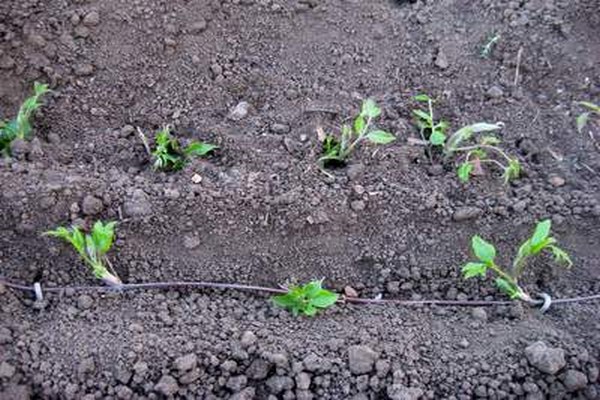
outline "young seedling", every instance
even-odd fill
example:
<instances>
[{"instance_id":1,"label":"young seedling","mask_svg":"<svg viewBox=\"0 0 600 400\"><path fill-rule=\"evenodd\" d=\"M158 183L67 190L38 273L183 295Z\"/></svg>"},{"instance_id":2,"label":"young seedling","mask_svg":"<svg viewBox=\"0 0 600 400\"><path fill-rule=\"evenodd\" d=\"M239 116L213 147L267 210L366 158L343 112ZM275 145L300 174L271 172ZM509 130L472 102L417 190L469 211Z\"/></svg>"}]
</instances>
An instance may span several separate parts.
<instances>
[{"instance_id":1,"label":"young seedling","mask_svg":"<svg viewBox=\"0 0 600 400\"><path fill-rule=\"evenodd\" d=\"M503 127L502 123L491 124L487 123L476 123L462 128L451 135L444 145L444 155L449 158L460 152L465 154L457 169L457 173L458 177L461 182L468 182L472 174L481 168L481 165L487 163L495 165L503 171L504 182L507 183L519 177L521 169L518 159L509 156L497 145L501 143L498 138L492 135L478 136L477 140L474 144L464 145L464 143L472 139L475 134L496 131ZM491 153L500 156L500 160L490 157Z\"/></svg>"},{"instance_id":2,"label":"young seedling","mask_svg":"<svg viewBox=\"0 0 600 400\"><path fill-rule=\"evenodd\" d=\"M595 114L598 117L600 117L600 106L593 103L584 101L580 101L578 104L588 109L589 111L584 112L578 115L576 120L577 130L581 133L586 126L588 122L590 117Z\"/></svg>"},{"instance_id":3,"label":"young seedling","mask_svg":"<svg viewBox=\"0 0 600 400\"><path fill-rule=\"evenodd\" d=\"M182 169L192 157L202 157L214 150L218 148L218 146L197 141L193 141L184 148L181 147L178 140L171 135L170 128L167 126L155 134L155 149L150 153L153 160L153 166L155 170L172 171L176 171Z\"/></svg>"},{"instance_id":4,"label":"young seedling","mask_svg":"<svg viewBox=\"0 0 600 400\"><path fill-rule=\"evenodd\" d=\"M417 109L412 110L415 117L415 121L419 129L422 140L433 146L443 146L446 140L447 136L446 132L449 126L447 122L442 120L436 122L434 118L433 106L434 100L425 94L421 94L414 96L414 100L424 103L427 103L427 110Z\"/></svg>"},{"instance_id":5,"label":"young seedling","mask_svg":"<svg viewBox=\"0 0 600 400\"><path fill-rule=\"evenodd\" d=\"M371 143L383 145L390 143L396 139L393 135L385 131L376 129L371 130L371 122L381 114L381 110L372 99L367 99L362 104L361 110L359 114L354 120L352 126L344 124L341 129L341 134L339 139L331 134L325 135L322 139L322 150L323 156L319 158L319 164L323 167L337 163L344 164L356 146L365 140L369 140Z\"/></svg>"},{"instance_id":6,"label":"young seedling","mask_svg":"<svg viewBox=\"0 0 600 400\"><path fill-rule=\"evenodd\" d=\"M311 317L316 315L319 310L327 308L335 304L338 299L338 295L332 292L322 288L322 281L313 281L302 286L291 286L288 290L288 294L273 296L273 304L291 311L294 316L301 314Z\"/></svg>"},{"instance_id":7,"label":"young seedling","mask_svg":"<svg viewBox=\"0 0 600 400\"><path fill-rule=\"evenodd\" d=\"M32 129L31 120L34 113L41 105L41 97L49 91L48 85L34 82L34 94L23 102L16 117L9 121L0 121L0 153L10 156L10 145L14 139L19 139L26 140L30 138Z\"/></svg>"},{"instance_id":8,"label":"young seedling","mask_svg":"<svg viewBox=\"0 0 600 400\"><path fill-rule=\"evenodd\" d=\"M492 52L495 47L501 36L498 34L492 34L488 39L486 43L483 47L481 51L481 57L485 59L487 59L491 56Z\"/></svg>"},{"instance_id":9,"label":"young seedling","mask_svg":"<svg viewBox=\"0 0 600 400\"><path fill-rule=\"evenodd\" d=\"M442 120L436 121L434 118L433 101L427 94L421 94L414 97L416 101L427 103L427 111L420 109L412 110L423 142L427 145L441 150L447 160L459 153L464 153L465 155L457 170L457 175L462 182L467 182L473 173L480 173L482 164L490 163L496 165L502 170L505 183L519 177L521 168L518 160L507 155L498 145L500 141L496 137L489 135L478 137L476 143L465 145L475 134L495 131L502 128L504 124L477 123L463 127L448 137L449 124ZM498 155L502 161L490 157L490 153Z\"/></svg>"},{"instance_id":10,"label":"young seedling","mask_svg":"<svg viewBox=\"0 0 600 400\"><path fill-rule=\"evenodd\" d=\"M485 277L488 269L497 275L495 282L498 288L512 299L519 299L528 302L532 301L531 296L519 285L518 280L522 275L529 259L538 255L543 251L550 251L553 255L556 262L571 267L572 262L568 254L557 246L557 240L550 236L551 220L546 220L538 223L533 234L521 245L510 269L503 268L496 263L496 250L494 246L477 235L472 237L472 249L477 261L468 263L462 267L463 278L467 279L478 276Z\"/></svg>"},{"instance_id":11,"label":"young seedling","mask_svg":"<svg viewBox=\"0 0 600 400\"><path fill-rule=\"evenodd\" d=\"M109 272L109 268L112 270L111 264L106 256L114 241L114 228L117 222L109 222L105 224L98 220L93 226L91 234L87 233L85 234L77 227L72 227L68 228L62 227L44 233L44 235L60 238L72 245L75 250L83 260L91 269L94 276L110 286L118 286L123 283L114 272Z\"/></svg>"}]
</instances>

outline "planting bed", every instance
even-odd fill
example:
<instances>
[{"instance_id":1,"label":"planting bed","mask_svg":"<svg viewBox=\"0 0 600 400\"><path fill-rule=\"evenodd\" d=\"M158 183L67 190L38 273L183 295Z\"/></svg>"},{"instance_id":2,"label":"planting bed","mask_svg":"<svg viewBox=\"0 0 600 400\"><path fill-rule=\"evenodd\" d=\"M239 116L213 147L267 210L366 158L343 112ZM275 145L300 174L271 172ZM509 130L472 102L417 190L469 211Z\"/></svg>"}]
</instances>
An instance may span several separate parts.
<instances>
[{"instance_id":1,"label":"planting bed","mask_svg":"<svg viewBox=\"0 0 600 400\"><path fill-rule=\"evenodd\" d=\"M581 134L574 128L580 100L600 102L600 3L594 0L442 0L436 1L338 0L5 0L0 3L0 117L13 117L35 81L48 82L53 89L34 121L35 139L13 145L13 159L0 158L0 276L30 285L40 281L43 287L99 284L65 244L39 234L58 225L88 224L97 219L118 221L116 245L109 254L118 275L126 282L210 280L272 287L323 278L325 286L340 293L349 285L361 296L396 299L505 300L489 280L462 280L459 267L470 259L469 240L475 232L494 242L506 263L539 219L552 218L554 234L575 261L571 271L554 267L549 256L535 261L522 281L527 289L561 298L600 294L600 124L593 117ZM145 291L118 293L63 291L40 302L0 284L0 398L130 399L172 397L214 399L491 399L600 398L600 302L553 305L545 315L521 303L484 308L337 305L313 318L297 318L273 305L264 294L213 290ZM493 169L465 185L458 181L452 165L429 160L422 148L408 141L419 137L411 121L412 95L425 92L439 99L435 111L455 128L471 123L504 121L503 147L523 162L523 177L506 186ZM358 148L346 166L325 175L315 166L320 150L316 127L332 130L351 117L368 96L384 110L377 124L399 138L388 146ZM154 173L135 128L151 133L170 123L179 138L202 140L221 146L213 156L192 161L181 172ZM489 58L481 58L480 50L493 33L501 35Z\"/></svg>"}]
</instances>

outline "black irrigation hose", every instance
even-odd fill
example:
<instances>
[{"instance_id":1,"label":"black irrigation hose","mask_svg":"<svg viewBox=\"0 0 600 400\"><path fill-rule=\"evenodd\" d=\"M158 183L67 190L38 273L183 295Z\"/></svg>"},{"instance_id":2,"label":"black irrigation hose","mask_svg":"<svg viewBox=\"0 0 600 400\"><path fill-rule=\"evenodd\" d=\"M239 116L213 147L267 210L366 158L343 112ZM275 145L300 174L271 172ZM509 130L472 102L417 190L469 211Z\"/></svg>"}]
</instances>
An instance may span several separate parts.
<instances>
[{"instance_id":1,"label":"black irrigation hose","mask_svg":"<svg viewBox=\"0 0 600 400\"><path fill-rule=\"evenodd\" d=\"M115 292L131 290L194 288L230 289L234 290L257 291L275 294L284 294L288 291L283 289L249 285L198 281L190 282L174 281L176 282L162 282L140 283L123 284L119 286L86 286L54 287L44 288L43 292L62 292L66 290L81 291ZM410 300L388 299L373 299L343 296L341 302L364 304L388 304L406 306L431 305L446 306L479 306L512 305L515 301L497 301L475 300L470 301L454 300ZM543 300L535 300L529 303L533 305L543 305L542 311L546 310L551 304L564 304L596 300L600 300L600 294L551 300L548 295L542 294ZM42 290L40 285L29 286L12 282L0 277L0 284L12 289L36 293L38 297L42 297Z\"/></svg>"}]
</instances>

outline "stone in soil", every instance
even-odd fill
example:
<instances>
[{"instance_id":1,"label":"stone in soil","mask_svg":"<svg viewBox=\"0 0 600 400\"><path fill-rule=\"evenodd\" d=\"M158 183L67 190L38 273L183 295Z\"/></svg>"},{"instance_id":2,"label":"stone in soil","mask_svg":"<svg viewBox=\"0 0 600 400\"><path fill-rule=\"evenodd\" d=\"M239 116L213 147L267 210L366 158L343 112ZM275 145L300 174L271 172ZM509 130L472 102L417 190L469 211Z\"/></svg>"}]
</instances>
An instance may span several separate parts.
<instances>
[{"instance_id":1,"label":"stone in soil","mask_svg":"<svg viewBox=\"0 0 600 400\"><path fill-rule=\"evenodd\" d=\"M348 364L351 372L356 375L360 375L365 374L371 372L373 368L375 363L379 357L377 353L368 346L360 345L355 346L351 346L348 350Z\"/></svg>"},{"instance_id":2,"label":"stone in soil","mask_svg":"<svg viewBox=\"0 0 600 400\"><path fill-rule=\"evenodd\" d=\"M571 369L566 371L562 380L566 388L570 392L574 392L583 389L587 386L588 382L587 376L583 372Z\"/></svg>"},{"instance_id":3,"label":"stone in soil","mask_svg":"<svg viewBox=\"0 0 600 400\"><path fill-rule=\"evenodd\" d=\"M538 341L528 346L525 350L525 355L531 365L535 367L542 372L552 375L554 375L566 365L564 349L548 347L543 341Z\"/></svg>"},{"instance_id":4,"label":"stone in soil","mask_svg":"<svg viewBox=\"0 0 600 400\"><path fill-rule=\"evenodd\" d=\"M179 390L179 386L175 378L169 375L163 375L159 381L154 387L154 390L161 394L165 396L172 396L176 394Z\"/></svg>"},{"instance_id":5,"label":"stone in soil","mask_svg":"<svg viewBox=\"0 0 600 400\"><path fill-rule=\"evenodd\" d=\"M229 114L228 118L234 121L239 121L243 119L248 115L250 106L251 105L247 102L243 101L239 103L238 103L235 108L233 108Z\"/></svg>"},{"instance_id":6,"label":"stone in soil","mask_svg":"<svg viewBox=\"0 0 600 400\"><path fill-rule=\"evenodd\" d=\"M98 199L98 198L91 195L86 195L83 200L81 209L86 216L91 216L99 214L103 211L104 206L102 200Z\"/></svg>"}]
</instances>

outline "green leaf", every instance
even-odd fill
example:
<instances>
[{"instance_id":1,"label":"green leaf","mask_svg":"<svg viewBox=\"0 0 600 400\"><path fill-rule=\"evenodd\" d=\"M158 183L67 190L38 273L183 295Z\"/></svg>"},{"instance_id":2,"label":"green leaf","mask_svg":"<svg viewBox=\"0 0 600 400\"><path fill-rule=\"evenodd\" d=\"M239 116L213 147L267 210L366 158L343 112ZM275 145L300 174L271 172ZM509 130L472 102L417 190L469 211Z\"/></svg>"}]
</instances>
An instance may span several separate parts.
<instances>
[{"instance_id":1,"label":"green leaf","mask_svg":"<svg viewBox=\"0 0 600 400\"><path fill-rule=\"evenodd\" d=\"M274 304L290 311L295 315L299 314L303 314L307 316L314 316L321 309L328 308L337 301L338 295L322 288L322 281L313 281L303 286L294 286L289 288L287 294L274 296L273 299Z\"/></svg>"},{"instance_id":2,"label":"green leaf","mask_svg":"<svg viewBox=\"0 0 600 400\"><path fill-rule=\"evenodd\" d=\"M568 268L572 267L573 263L570 257L567 252L556 246L552 245L548 246L548 247L551 251L553 254L556 263L563 264Z\"/></svg>"},{"instance_id":3,"label":"green leaf","mask_svg":"<svg viewBox=\"0 0 600 400\"><path fill-rule=\"evenodd\" d=\"M317 281L313 281L307 284L303 287L299 288L301 293L305 296L310 299L316 297L322 289L322 281L318 280Z\"/></svg>"},{"instance_id":4,"label":"green leaf","mask_svg":"<svg viewBox=\"0 0 600 400\"><path fill-rule=\"evenodd\" d=\"M505 184L514 179L517 179L520 175L521 167L519 161L516 159L511 159L508 164L509 165L505 168L503 176Z\"/></svg>"},{"instance_id":5,"label":"green leaf","mask_svg":"<svg viewBox=\"0 0 600 400\"><path fill-rule=\"evenodd\" d=\"M590 116L591 114L590 112L586 112L581 114L576 118L576 124L578 132L581 133L587 124Z\"/></svg>"},{"instance_id":6,"label":"green leaf","mask_svg":"<svg viewBox=\"0 0 600 400\"><path fill-rule=\"evenodd\" d=\"M362 115L358 115L354 121L353 128L354 126L354 132L358 135L362 134L364 130L366 125L364 117Z\"/></svg>"},{"instance_id":7,"label":"green leaf","mask_svg":"<svg viewBox=\"0 0 600 400\"><path fill-rule=\"evenodd\" d=\"M112 246L114 239L114 228L117 222L109 222L104 225L101 221L97 221L94 225L92 231L92 236L94 244L99 255L104 255L109 251Z\"/></svg>"},{"instance_id":8,"label":"green leaf","mask_svg":"<svg viewBox=\"0 0 600 400\"><path fill-rule=\"evenodd\" d=\"M519 293L520 293L518 286L511 282L503 278L499 277L495 280L496 285L500 290L506 294L512 299L516 299L520 297Z\"/></svg>"},{"instance_id":9,"label":"green leaf","mask_svg":"<svg viewBox=\"0 0 600 400\"><path fill-rule=\"evenodd\" d=\"M295 297L290 294L285 294L283 295L277 295L272 298L272 301L278 306L289 309L291 307L295 306L297 303Z\"/></svg>"},{"instance_id":10,"label":"green leaf","mask_svg":"<svg viewBox=\"0 0 600 400\"><path fill-rule=\"evenodd\" d=\"M397 139L392 134L382 130L376 130L368 133L366 137L367 137L367 139L373 143L378 144L388 144L392 142Z\"/></svg>"},{"instance_id":11,"label":"green leaf","mask_svg":"<svg viewBox=\"0 0 600 400\"><path fill-rule=\"evenodd\" d=\"M429 126L427 127L431 127L432 121L431 116L427 113L423 111L418 109L411 110L415 116L421 120L425 121L429 123Z\"/></svg>"},{"instance_id":12,"label":"green leaf","mask_svg":"<svg viewBox=\"0 0 600 400\"><path fill-rule=\"evenodd\" d=\"M531 247L535 249L541 246L549 236L551 228L551 220L547 219L537 224L533 234L531 237L530 242Z\"/></svg>"},{"instance_id":13,"label":"green leaf","mask_svg":"<svg viewBox=\"0 0 600 400\"><path fill-rule=\"evenodd\" d=\"M431 98L426 94L419 94L415 96L414 95L413 99L419 102L427 102L431 101Z\"/></svg>"},{"instance_id":14,"label":"green leaf","mask_svg":"<svg viewBox=\"0 0 600 400\"><path fill-rule=\"evenodd\" d=\"M464 162L458 167L457 172L458 177L461 182L465 183L469 181L470 175L473 169L473 164L469 162Z\"/></svg>"},{"instance_id":15,"label":"green leaf","mask_svg":"<svg viewBox=\"0 0 600 400\"><path fill-rule=\"evenodd\" d=\"M309 317L312 317L316 315L318 310L313 304L309 304L302 310L300 310L303 314Z\"/></svg>"},{"instance_id":16,"label":"green leaf","mask_svg":"<svg viewBox=\"0 0 600 400\"><path fill-rule=\"evenodd\" d=\"M478 276L485 277L487 270L488 266L483 263L478 263L470 262L462 267L462 272L465 279L467 279Z\"/></svg>"},{"instance_id":17,"label":"green leaf","mask_svg":"<svg viewBox=\"0 0 600 400\"><path fill-rule=\"evenodd\" d=\"M579 104L587 108L596 113L600 114L600 106L590 102L584 101L580 101Z\"/></svg>"},{"instance_id":18,"label":"green leaf","mask_svg":"<svg viewBox=\"0 0 600 400\"><path fill-rule=\"evenodd\" d=\"M361 115L365 117L374 118L378 117L381 113L381 109L377 107L376 103L372 100L368 99L363 102L362 106Z\"/></svg>"},{"instance_id":19,"label":"green leaf","mask_svg":"<svg viewBox=\"0 0 600 400\"><path fill-rule=\"evenodd\" d=\"M312 298L310 303L314 306L320 308L325 308L329 307L337 302L339 296L338 295L327 290L322 289Z\"/></svg>"},{"instance_id":20,"label":"green leaf","mask_svg":"<svg viewBox=\"0 0 600 400\"><path fill-rule=\"evenodd\" d=\"M440 130L434 130L431 134L429 138L429 140L432 145L439 146L443 145L446 139L446 135Z\"/></svg>"},{"instance_id":21,"label":"green leaf","mask_svg":"<svg viewBox=\"0 0 600 400\"><path fill-rule=\"evenodd\" d=\"M494 260L496 255L496 251L494 246L480 237L479 235L475 235L472 239L472 248L475 255L479 260L489 265L494 263Z\"/></svg>"},{"instance_id":22,"label":"green leaf","mask_svg":"<svg viewBox=\"0 0 600 400\"><path fill-rule=\"evenodd\" d=\"M184 153L187 156L194 156L201 157L205 155L218 148L218 146L211 144L204 143L202 142L194 141L185 148Z\"/></svg>"}]
</instances>

